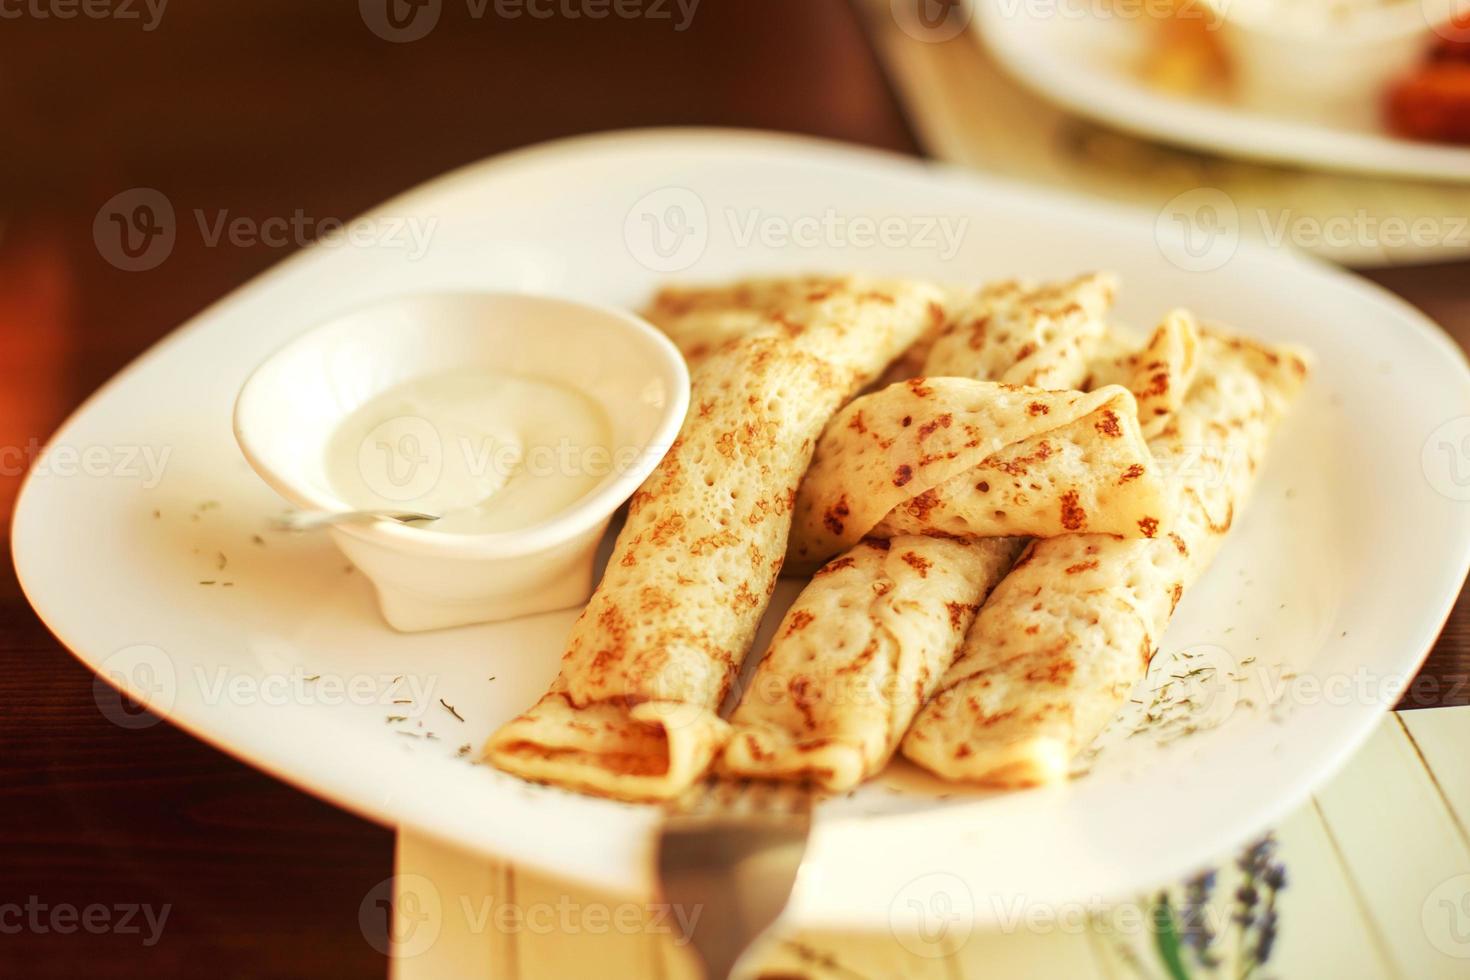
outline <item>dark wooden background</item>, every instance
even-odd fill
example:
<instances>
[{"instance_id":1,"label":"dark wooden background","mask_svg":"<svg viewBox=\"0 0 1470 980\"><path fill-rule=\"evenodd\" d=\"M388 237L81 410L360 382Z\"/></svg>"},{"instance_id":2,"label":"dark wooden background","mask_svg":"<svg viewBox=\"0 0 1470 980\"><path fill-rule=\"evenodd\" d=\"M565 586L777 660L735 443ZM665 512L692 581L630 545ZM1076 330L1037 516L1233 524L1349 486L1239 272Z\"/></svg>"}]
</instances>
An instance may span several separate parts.
<instances>
[{"instance_id":1,"label":"dark wooden background","mask_svg":"<svg viewBox=\"0 0 1470 980\"><path fill-rule=\"evenodd\" d=\"M701 0L686 31L673 19L504 19L459 0L444 0L441 21L423 40L393 45L371 33L353 2L175 0L150 32L142 3L129 4L143 19L36 16L61 7L52 0L30 0L0 23L0 448L42 441L87 394L174 326L284 257L284 248L215 246L182 234L169 260L150 272L124 273L103 260L92 239L92 221L103 201L130 187L157 187L180 209L203 208L258 219L295 213L346 219L400 190L473 159L549 138L628 126L682 124L749 126L814 134L906 152L918 150L852 10L841 0ZM358 902L391 871L392 835L255 772L164 724L128 731L107 722L94 703L91 677L40 625L21 596L8 557L0 566L0 976L382 976L387 965L359 931ZM5 906L31 898L49 905L170 905L161 940L148 948L139 935L15 931ZM1397 272L1379 277L1470 341L1470 264ZM1420 705L1470 701L1470 611L1462 601L1411 700ZM21 478L12 465L0 473L0 507L8 514Z\"/></svg>"}]
</instances>

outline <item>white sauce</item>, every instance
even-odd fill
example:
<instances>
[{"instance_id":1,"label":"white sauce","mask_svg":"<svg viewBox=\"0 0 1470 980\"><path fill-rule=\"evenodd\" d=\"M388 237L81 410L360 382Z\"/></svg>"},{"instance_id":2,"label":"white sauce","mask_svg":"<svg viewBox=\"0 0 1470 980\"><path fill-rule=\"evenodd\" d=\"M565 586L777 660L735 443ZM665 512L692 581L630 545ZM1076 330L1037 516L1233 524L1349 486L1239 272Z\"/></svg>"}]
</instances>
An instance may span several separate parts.
<instances>
[{"instance_id":1,"label":"white sauce","mask_svg":"<svg viewBox=\"0 0 1470 980\"><path fill-rule=\"evenodd\" d=\"M520 529L552 517L590 492L609 472L610 425L599 403L560 383L475 368L423 378L395 387L369 400L341 422L328 443L325 465L328 484L351 508L416 511L441 516L441 520L417 526L441 532L476 534Z\"/></svg>"}]
</instances>

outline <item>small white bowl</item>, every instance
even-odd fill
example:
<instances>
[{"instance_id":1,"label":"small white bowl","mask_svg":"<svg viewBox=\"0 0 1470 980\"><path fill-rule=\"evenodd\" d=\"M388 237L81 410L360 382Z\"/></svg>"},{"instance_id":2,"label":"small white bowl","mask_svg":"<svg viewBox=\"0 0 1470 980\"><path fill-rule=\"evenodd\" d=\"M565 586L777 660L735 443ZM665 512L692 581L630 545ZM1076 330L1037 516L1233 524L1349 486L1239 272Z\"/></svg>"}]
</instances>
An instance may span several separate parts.
<instances>
[{"instance_id":1,"label":"small white bowl","mask_svg":"<svg viewBox=\"0 0 1470 980\"><path fill-rule=\"evenodd\" d=\"M310 330L266 360L248 378L235 404L234 431L244 455L260 476L293 505L307 510L352 510L327 481L326 446L341 420L379 393L417 378L480 366L569 385L601 404L610 423L612 448L636 450L585 496L552 518L516 531L472 535L430 531L390 521L335 526L328 531L342 551L373 582L384 619L397 630L416 631L505 619L574 606L590 596L595 551L613 513L647 477L677 435L688 407L689 381L685 362L673 344L645 321L622 311L525 294L449 293L408 296L358 310Z\"/></svg>"},{"instance_id":2,"label":"small white bowl","mask_svg":"<svg viewBox=\"0 0 1470 980\"><path fill-rule=\"evenodd\" d=\"M1217 20L1221 39L1233 68L1235 96L1242 105L1274 113L1350 119L1375 129L1390 85L1416 67L1436 38L1436 31L1445 29L1454 17L1470 9L1470 0L1401 0L1354 11L1334 21L1325 14L1318 20L1307 17L1304 7L1283 8L1268 2L1246 5L1236 0L1204 0L1204 5Z\"/></svg>"}]
</instances>

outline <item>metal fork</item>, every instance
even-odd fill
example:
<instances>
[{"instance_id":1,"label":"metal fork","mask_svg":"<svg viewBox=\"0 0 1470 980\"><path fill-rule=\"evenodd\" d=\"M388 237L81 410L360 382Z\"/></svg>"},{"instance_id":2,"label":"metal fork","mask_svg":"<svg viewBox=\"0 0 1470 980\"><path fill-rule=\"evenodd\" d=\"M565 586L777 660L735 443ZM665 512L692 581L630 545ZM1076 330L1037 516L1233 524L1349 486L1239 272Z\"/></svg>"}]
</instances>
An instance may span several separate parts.
<instances>
[{"instance_id":1,"label":"metal fork","mask_svg":"<svg viewBox=\"0 0 1470 980\"><path fill-rule=\"evenodd\" d=\"M679 924L692 923L684 939L698 952L710 980L729 978L741 956L777 918L786 905L798 876L811 825L812 791L803 784L713 779L697 786L675 805L663 826L658 848L657 867L665 901L692 914L673 916Z\"/></svg>"}]
</instances>

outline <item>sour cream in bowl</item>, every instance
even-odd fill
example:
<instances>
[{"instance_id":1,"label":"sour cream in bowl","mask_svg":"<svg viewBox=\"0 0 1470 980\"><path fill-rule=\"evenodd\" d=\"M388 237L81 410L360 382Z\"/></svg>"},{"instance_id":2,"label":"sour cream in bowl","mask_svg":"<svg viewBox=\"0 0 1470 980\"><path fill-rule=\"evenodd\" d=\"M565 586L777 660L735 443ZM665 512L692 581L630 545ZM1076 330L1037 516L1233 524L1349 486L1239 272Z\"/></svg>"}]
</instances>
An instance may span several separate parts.
<instances>
[{"instance_id":1,"label":"sour cream in bowl","mask_svg":"<svg viewBox=\"0 0 1470 980\"><path fill-rule=\"evenodd\" d=\"M389 521L337 525L326 532L373 584L384 619L396 629L411 631L504 619L578 605L590 595L595 549L612 515L654 468L677 434L688 405L688 373L673 344L643 320L621 311L525 294L451 293L408 296L352 312L308 331L257 368L243 387L235 407L236 439L256 472L291 504L310 511L411 511L436 515L436 522L410 525Z\"/></svg>"}]
</instances>

